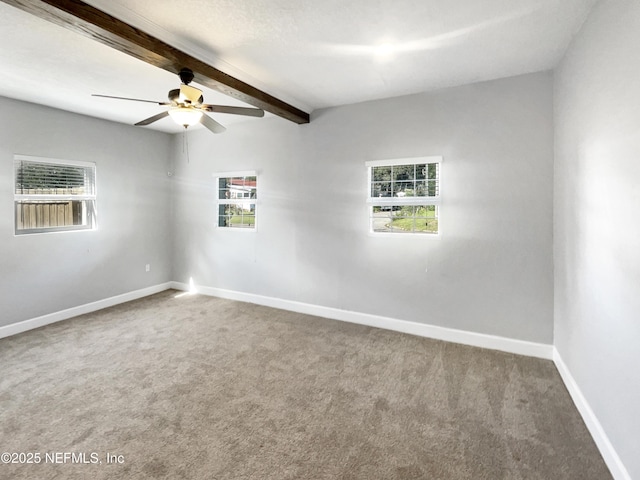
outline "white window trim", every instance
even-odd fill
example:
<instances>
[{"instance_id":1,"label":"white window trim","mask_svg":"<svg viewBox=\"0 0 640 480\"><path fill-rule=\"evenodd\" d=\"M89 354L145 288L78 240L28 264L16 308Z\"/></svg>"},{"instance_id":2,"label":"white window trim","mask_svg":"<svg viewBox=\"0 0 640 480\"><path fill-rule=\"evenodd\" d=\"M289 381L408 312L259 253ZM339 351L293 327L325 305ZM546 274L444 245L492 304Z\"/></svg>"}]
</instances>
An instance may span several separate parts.
<instances>
[{"instance_id":1,"label":"white window trim","mask_svg":"<svg viewBox=\"0 0 640 480\"><path fill-rule=\"evenodd\" d=\"M412 157L398 158L383 160L372 160L364 162L367 170L367 198L368 232L369 236L412 237L438 238L441 234L441 224L440 220L442 209L442 197L441 193L442 171L442 165L445 159L441 156L426 156L422 157ZM437 196L427 197L371 197L372 171L372 167L417 164L423 163L439 163L438 178L440 185ZM384 206L387 205L432 205L437 206L438 214L438 233L427 233L407 232L403 233L385 232L374 231L372 226L371 215L371 209L375 206Z\"/></svg>"},{"instance_id":2,"label":"white window trim","mask_svg":"<svg viewBox=\"0 0 640 480\"><path fill-rule=\"evenodd\" d=\"M19 154L14 154L14 163L18 163L20 161L29 161L41 163L62 164L66 164L74 166L95 167L95 162L91 162L75 160L62 159L46 157L31 156L27 155Z\"/></svg>"},{"instance_id":3,"label":"white window trim","mask_svg":"<svg viewBox=\"0 0 640 480\"><path fill-rule=\"evenodd\" d=\"M84 201L92 201L94 214L97 216L97 174L96 163L92 162L34 156L19 154L14 154L13 182L14 200L14 237L20 237L35 234L41 234L64 233L93 231L98 228L97 218L94 218L92 226L76 226L47 227L22 230L18 230L15 215L16 202L27 200ZM93 168L94 177L93 194L79 195L28 194L19 194L15 193L15 187L16 175L18 167L22 161L48 164L86 167Z\"/></svg>"},{"instance_id":4,"label":"white window trim","mask_svg":"<svg viewBox=\"0 0 640 480\"><path fill-rule=\"evenodd\" d=\"M259 197L254 199L245 198L223 199L218 198L219 196L219 178L256 176L256 182L258 182L259 172L255 170L242 170L240 171L218 172L212 174L215 180L215 193L216 203L214 227L221 231L233 231L256 232L258 228L258 213ZM221 227L219 224L219 206L229 204L255 205L254 213L255 219L254 228L243 228Z\"/></svg>"},{"instance_id":5,"label":"white window trim","mask_svg":"<svg viewBox=\"0 0 640 480\"><path fill-rule=\"evenodd\" d=\"M364 165L368 168L370 167L381 166L391 166L412 164L427 163L443 163L443 156L425 156L423 157L416 157L398 158L386 160L374 160L366 161Z\"/></svg>"}]
</instances>

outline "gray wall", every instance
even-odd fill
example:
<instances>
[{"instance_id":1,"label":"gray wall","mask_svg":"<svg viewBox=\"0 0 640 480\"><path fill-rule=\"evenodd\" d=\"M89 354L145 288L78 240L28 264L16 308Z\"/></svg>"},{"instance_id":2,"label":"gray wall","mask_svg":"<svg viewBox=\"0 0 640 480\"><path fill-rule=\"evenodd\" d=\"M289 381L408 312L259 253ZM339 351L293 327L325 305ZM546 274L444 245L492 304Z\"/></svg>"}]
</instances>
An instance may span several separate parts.
<instances>
[{"instance_id":1,"label":"gray wall","mask_svg":"<svg viewBox=\"0 0 640 480\"><path fill-rule=\"evenodd\" d=\"M636 367L640 361L640 261L638 212L640 208L640 109L640 57L632 46L640 43L640 3L634 0L602 0L595 7L555 74L542 73L315 112L312 124L298 127L275 117L232 125L224 135L214 136L202 130L189 133L189 159L183 150L181 137L120 125L0 97L0 272L0 326L173 280L319 305L555 345L633 479L640 476L640 415L640 383ZM13 230L13 154L18 154L97 162L99 227L96 231L14 237ZM365 160L425 155L444 155L440 237L368 235ZM253 232L216 229L214 172L259 170L258 230Z\"/></svg>"},{"instance_id":2,"label":"gray wall","mask_svg":"<svg viewBox=\"0 0 640 480\"><path fill-rule=\"evenodd\" d=\"M637 47L640 43L640 3L636 0L616 0L597 3L557 71L555 83L555 114L556 136L554 253L555 257L555 339L556 347L633 478L640 478L640 373L640 225L640 58Z\"/></svg>"},{"instance_id":3,"label":"gray wall","mask_svg":"<svg viewBox=\"0 0 640 480\"><path fill-rule=\"evenodd\" d=\"M8 99L0 97L0 259L0 326L33 318L171 280L170 203L170 184L166 174L169 163L171 136ZM72 160L89 161L97 163L97 186L98 230L86 231L14 236L13 187L14 183L13 154L20 154ZM151 272L145 273L146 263L151 264Z\"/></svg>"},{"instance_id":4,"label":"gray wall","mask_svg":"<svg viewBox=\"0 0 640 480\"><path fill-rule=\"evenodd\" d=\"M175 137L175 280L214 287L483 333L550 344L553 338L552 194L553 150L552 74L540 73L435 92L340 107L316 112L310 125L296 126L277 118L232 125L223 136L195 130L189 138L189 162L182 152L182 138ZM435 239L418 236L376 237L368 234L366 160L442 154L442 184L441 235ZM258 231L234 231L215 228L215 198L214 173L249 169L259 170Z\"/></svg>"}]
</instances>

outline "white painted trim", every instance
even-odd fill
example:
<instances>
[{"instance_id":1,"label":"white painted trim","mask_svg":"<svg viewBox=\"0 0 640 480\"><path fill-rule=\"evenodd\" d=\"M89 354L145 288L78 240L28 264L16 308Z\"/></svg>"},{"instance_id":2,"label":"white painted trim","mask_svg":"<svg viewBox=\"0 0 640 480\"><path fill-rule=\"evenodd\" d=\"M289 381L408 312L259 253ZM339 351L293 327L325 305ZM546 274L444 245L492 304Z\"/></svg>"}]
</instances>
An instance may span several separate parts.
<instances>
[{"instance_id":1,"label":"white painted trim","mask_svg":"<svg viewBox=\"0 0 640 480\"><path fill-rule=\"evenodd\" d=\"M240 170L238 171L213 172L212 176L217 179L222 178L235 177L258 176L259 174L257 170Z\"/></svg>"},{"instance_id":2,"label":"white painted trim","mask_svg":"<svg viewBox=\"0 0 640 480\"><path fill-rule=\"evenodd\" d=\"M187 284L178 282L171 282L171 288L179 290L245 302L337 320L364 325L440 340L523 355L551 360L553 355L553 346L549 345L472 332L453 329L364 313L351 311L294 301L259 295L205 286L191 286Z\"/></svg>"},{"instance_id":3,"label":"white painted trim","mask_svg":"<svg viewBox=\"0 0 640 480\"><path fill-rule=\"evenodd\" d=\"M22 161L26 161L36 163L57 164L73 166L89 167L96 168L96 162L78 161L79 160L60 159L47 157L43 157L33 156L21 154L14 154L14 164L18 163Z\"/></svg>"},{"instance_id":4,"label":"white painted trim","mask_svg":"<svg viewBox=\"0 0 640 480\"><path fill-rule=\"evenodd\" d=\"M77 316L95 311L154 294L171 288L171 282L160 284L119 295L71 308L38 317L0 327L0 338L11 336L20 333Z\"/></svg>"},{"instance_id":5,"label":"white painted trim","mask_svg":"<svg viewBox=\"0 0 640 480\"><path fill-rule=\"evenodd\" d=\"M422 196L400 197L367 197L366 202L372 206L383 206L406 205L441 205L441 195L437 196Z\"/></svg>"},{"instance_id":6,"label":"white painted trim","mask_svg":"<svg viewBox=\"0 0 640 480\"><path fill-rule=\"evenodd\" d=\"M444 159L442 156L423 156L421 157L395 158L391 159L369 160L364 162L366 167L385 166L408 165L412 164L433 163L442 163Z\"/></svg>"},{"instance_id":7,"label":"white painted trim","mask_svg":"<svg viewBox=\"0 0 640 480\"><path fill-rule=\"evenodd\" d=\"M631 477L614 448L603 428L564 361L554 345L553 350L553 360L572 399L583 419L613 477L617 480L631 480Z\"/></svg>"},{"instance_id":8,"label":"white painted trim","mask_svg":"<svg viewBox=\"0 0 640 480\"><path fill-rule=\"evenodd\" d=\"M245 302L374 327L435 339L545 359L553 360L562 379L609 469L616 480L631 480L631 477L611 443L603 428L555 346L448 328L351 311L265 296L211 287L198 286L172 281L123 294L16 323L0 327L0 338L7 337L73 317L134 300L169 289L173 289Z\"/></svg>"}]
</instances>

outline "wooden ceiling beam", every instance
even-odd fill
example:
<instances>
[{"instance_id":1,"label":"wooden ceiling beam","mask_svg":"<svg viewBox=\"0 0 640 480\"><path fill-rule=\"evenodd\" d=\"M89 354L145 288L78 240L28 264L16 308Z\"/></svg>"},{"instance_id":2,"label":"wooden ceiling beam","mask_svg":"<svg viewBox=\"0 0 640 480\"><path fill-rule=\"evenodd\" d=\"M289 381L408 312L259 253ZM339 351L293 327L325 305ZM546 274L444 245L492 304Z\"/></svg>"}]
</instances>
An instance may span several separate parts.
<instances>
[{"instance_id":1,"label":"wooden ceiling beam","mask_svg":"<svg viewBox=\"0 0 640 480\"><path fill-rule=\"evenodd\" d=\"M201 85L214 89L249 104L299 124L309 123L310 119L309 114L271 95L235 78L196 58L171 46L164 42L80 0L0 0L5 3L16 7L41 18L59 25L169 72L176 74L183 68L190 68L194 73L194 80Z\"/></svg>"}]
</instances>

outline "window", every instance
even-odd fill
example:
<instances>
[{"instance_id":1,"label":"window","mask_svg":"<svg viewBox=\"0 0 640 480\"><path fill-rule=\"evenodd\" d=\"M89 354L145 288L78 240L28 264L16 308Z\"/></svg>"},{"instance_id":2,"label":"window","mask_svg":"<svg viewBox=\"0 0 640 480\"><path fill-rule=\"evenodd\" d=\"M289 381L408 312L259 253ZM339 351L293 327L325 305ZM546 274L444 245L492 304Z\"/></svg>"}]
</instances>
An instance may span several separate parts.
<instances>
[{"instance_id":1,"label":"window","mask_svg":"<svg viewBox=\"0 0 640 480\"><path fill-rule=\"evenodd\" d=\"M242 172L217 177L218 199L218 227L234 228L255 229L256 217L257 179L255 172Z\"/></svg>"},{"instance_id":2,"label":"window","mask_svg":"<svg viewBox=\"0 0 640 480\"><path fill-rule=\"evenodd\" d=\"M67 161L15 155L14 159L15 173L15 235L23 234L88 229L93 229L96 225L96 166L92 163Z\"/></svg>"},{"instance_id":3,"label":"window","mask_svg":"<svg viewBox=\"0 0 640 480\"><path fill-rule=\"evenodd\" d=\"M440 168L442 157L432 157L410 158L390 160L372 161L366 163L369 176L369 192L368 196L370 229L373 232L427 234L437 234L439 230L438 224L440 197Z\"/></svg>"}]
</instances>

